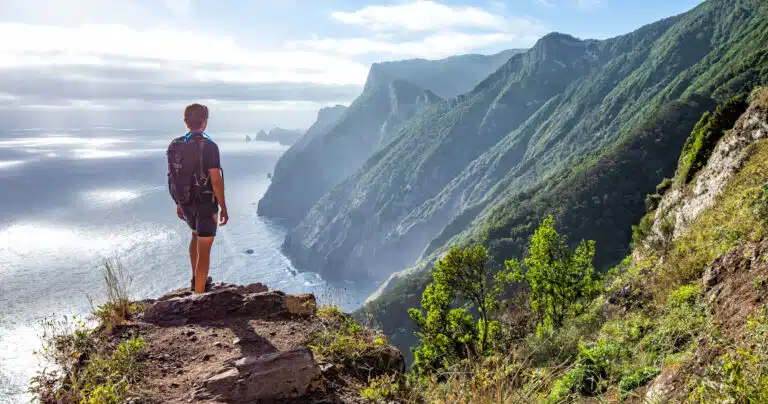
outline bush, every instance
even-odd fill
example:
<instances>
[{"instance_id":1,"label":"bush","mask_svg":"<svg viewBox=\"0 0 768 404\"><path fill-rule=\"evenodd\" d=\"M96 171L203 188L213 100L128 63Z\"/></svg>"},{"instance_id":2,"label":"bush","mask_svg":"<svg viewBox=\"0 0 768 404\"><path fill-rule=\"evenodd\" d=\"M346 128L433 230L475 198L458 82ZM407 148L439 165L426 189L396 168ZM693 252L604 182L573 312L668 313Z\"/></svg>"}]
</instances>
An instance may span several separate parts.
<instances>
[{"instance_id":1,"label":"bush","mask_svg":"<svg viewBox=\"0 0 768 404\"><path fill-rule=\"evenodd\" d=\"M374 402L380 402L390 400L395 398L401 390L399 385L398 376L394 375L382 375L371 379L368 386L360 392L362 398Z\"/></svg>"},{"instance_id":2,"label":"bush","mask_svg":"<svg viewBox=\"0 0 768 404\"><path fill-rule=\"evenodd\" d=\"M378 330L368 327L362 327L351 316L344 313L336 306L323 306L317 310L317 316L320 320L311 331L308 345L318 359L327 361L332 364L364 373L366 378L370 375L377 375L386 369L389 364L379 362L381 358L385 358L388 356L382 355L389 345L387 338Z\"/></svg>"},{"instance_id":3,"label":"bush","mask_svg":"<svg viewBox=\"0 0 768 404\"><path fill-rule=\"evenodd\" d=\"M147 344L143 338L134 335L119 344L113 352L96 353L97 341L92 331L86 329L82 322L75 322L75 329L70 332L66 331L69 323L65 322L48 322L44 324L43 350L37 353L61 370L51 372L41 371L32 380L30 392L34 394L43 402L72 403L121 403L134 396L132 389L141 378L145 364L144 359Z\"/></svg>"},{"instance_id":4,"label":"bush","mask_svg":"<svg viewBox=\"0 0 768 404\"><path fill-rule=\"evenodd\" d=\"M650 194L646 196L645 201L646 211L650 213L651 212L655 210L659 205L662 199L662 195L658 194Z\"/></svg>"},{"instance_id":5,"label":"bush","mask_svg":"<svg viewBox=\"0 0 768 404\"><path fill-rule=\"evenodd\" d=\"M760 188L758 196L754 202L753 207L756 217L763 221L768 221L768 184L765 184Z\"/></svg>"},{"instance_id":6,"label":"bush","mask_svg":"<svg viewBox=\"0 0 768 404\"><path fill-rule=\"evenodd\" d=\"M632 226L632 241L633 247L638 247L643 245L643 244L648 238L653 233L652 228L654 221L654 216L649 213L642 217L639 224Z\"/></svg>"},{"instance_id":7,"label":"bush","mask_svg":"<svg viewBox=\"0 0 768 404\"><path fill-rule=\"evenodd\" d=\"M437 262L433 270L433 281L422 294L421 308L427 313L413 307L407 311L418 328L419 345L414 351L415 360L412 367L416 373L422 375L431 374L450 366L465 358L485 356L493 351L490 342L496 340L500 332L500 324L495 317L499 307L499 297L511 279L506 271L501 271L492 276L487 266L488 256L484 247L479 246L462 250L453 246L448 253ZM468 309L463 307L455 308L456 300L467 302L469 306L477 310L479 319L475 322Z\"/></svg>"},{"instance_id":8,"label":"bush","mask_svg":"<svg viewBox=\"0 0 768 404\"><path fill-rule=\"evenodd\" d=\"M513 279L519 282L525 281L526 286L531 290L530 299L532 310L537 316L537 335L553 328L559 328L565 319L583 313L585 306L600 293L600 282L594 272L593 261L595 249L594 241L582 241L572 253L564 238L560 236L554 228L554 220L550 217L544 220L531 238L528 255L523 261L523 265L515 259L504 262Z\"/></svg>"},{"instance_id":9,"label":"bush","mask_svg":"<svg viewBox=\"0 0 768 404\"><path fill-rule=\"evenodd\" d=\"M656 193L663 196L666 192L671 186L673 182L672 179L668 178L664 178L656 187Z\"/></svg>"}]
</instances>

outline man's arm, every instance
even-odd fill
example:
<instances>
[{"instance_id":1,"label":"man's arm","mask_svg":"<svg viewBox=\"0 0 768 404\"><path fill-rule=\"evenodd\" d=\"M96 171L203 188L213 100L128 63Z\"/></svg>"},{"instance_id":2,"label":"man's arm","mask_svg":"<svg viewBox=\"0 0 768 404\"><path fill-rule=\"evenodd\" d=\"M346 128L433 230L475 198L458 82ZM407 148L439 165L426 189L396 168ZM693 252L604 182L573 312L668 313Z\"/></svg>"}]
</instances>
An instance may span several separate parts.
<instances>
[{"instance_id":1,"label":"man's arm","mask_svg":"<svg viewBox=\"0 0 768 404\"><path fill-rule=\"evenodd\" d=\"M224 187L224 183L222 174L222 170L219 168L213 168L209 170L209 174L213 190L215 197L221 208L220 217L220 221L219 225L225 225L228 221L228 214L226 205Z\"/></svg>"}]
</instances>

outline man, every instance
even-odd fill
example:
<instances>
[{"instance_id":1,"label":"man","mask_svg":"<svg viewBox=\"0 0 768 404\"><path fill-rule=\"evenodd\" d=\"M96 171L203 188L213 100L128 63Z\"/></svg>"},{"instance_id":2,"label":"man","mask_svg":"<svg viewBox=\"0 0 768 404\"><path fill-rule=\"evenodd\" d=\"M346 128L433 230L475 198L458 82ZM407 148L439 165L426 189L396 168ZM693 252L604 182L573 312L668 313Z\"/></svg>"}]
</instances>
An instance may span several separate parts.
<instances>
[{"instance_id":1,"label":"man","mask_svg":"<svg viewBox=\"0 0 768 404\"><path fill-rule=\"evenodd\" d=\"M169 189L176 206L178 218L186 221L192 232L192 237L189 248L190 260L192 271L191 289L197 293L204 293L211 283L211 279L208 275L210 263L210 254L217 228L226 224L229 219L225 200L223 178L218 147L206 133L209 111L206 106L197 103L186 106L184 113L184 120L189 131L186 135L173 140L169 146L167 154L169 167L168 172Z\"/></svg>"}]
</instances>

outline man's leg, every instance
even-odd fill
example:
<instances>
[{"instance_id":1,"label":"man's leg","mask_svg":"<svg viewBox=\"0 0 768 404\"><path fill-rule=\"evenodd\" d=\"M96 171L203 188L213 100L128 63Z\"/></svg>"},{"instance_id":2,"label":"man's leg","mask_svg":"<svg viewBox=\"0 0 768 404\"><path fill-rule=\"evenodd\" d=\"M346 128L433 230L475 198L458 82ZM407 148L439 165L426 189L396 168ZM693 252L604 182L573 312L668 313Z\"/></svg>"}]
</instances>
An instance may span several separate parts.
<instances>
[{"instance_id":1,"label":"man's leg","mask_svg":"<svg viewBox=\"0 0 768 404\"><path fill-rule=\"evenodd\" d=\"M191 241L189 247L190 260L193 278L195 276L198 257L197 247L198 241L197 234L193 231Z\"/></svg>"},{"instance_id":2,"label":"man's leg","mask_svg":"<svg viewBox=\"0 0 768 404\"><path fill-rule=\"evenodd\" d=\"M197 260L195 270L195 293L205 293L205 285L208 277L210 262L210 258L211 248L215 237L207 237L197 236Z\"/></svg>"}]
</instances>

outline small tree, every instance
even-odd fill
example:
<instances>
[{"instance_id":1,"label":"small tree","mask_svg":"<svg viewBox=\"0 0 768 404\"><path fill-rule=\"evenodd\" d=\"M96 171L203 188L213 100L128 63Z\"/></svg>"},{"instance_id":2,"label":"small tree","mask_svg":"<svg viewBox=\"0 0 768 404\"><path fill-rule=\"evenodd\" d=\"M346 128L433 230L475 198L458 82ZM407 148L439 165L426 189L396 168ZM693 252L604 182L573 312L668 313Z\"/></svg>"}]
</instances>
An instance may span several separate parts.
<instances>
[{"instance_id":1,"label":"small tree","mask_svg":"<svg viewBox=\"0 0 768 404\"><path fill-rule=\"evenodd\" d=\"M426 316L421 310L414 308L409 309L409 314L418 327L419 347L414 351L415 359L413 367L418 374L431 373L441 368L447 367L461 359L476 355L484 355L488 350L489 341L500 329L498 322L491 319L493 312L498 309L500 296L510 279L506 270L491 276L487 267L488 256L484 246L462 249L453 246L445 257L439 260L433 270L433 282L427 287L422 296L421 306L426 312ZM470 304L477 309L479 317L476 325L467 308L454 308L457 299Z\"/></svg>"},{"instance_id":2,"label":"small tree","mask_svg":"<svg viewBox=\"0 0 768 404\"><path fill-rule=\"evenodd\" d=\"M580 314L583 310L583 303L595 297L599 292L600 280L596 279L592 263L595 251L594 241L582 241L573 253L568 247L565 238L560 236L554 228L554 220L548 216L531 237L528 255L523 261L525 270L518 260L510 260L505 262L506 267L514 281L527 283L531 290L530 299L532 310L538 316L537 334L541 335L544 331L561 326L566 316Z\"/></svg>"}]
</instances>

